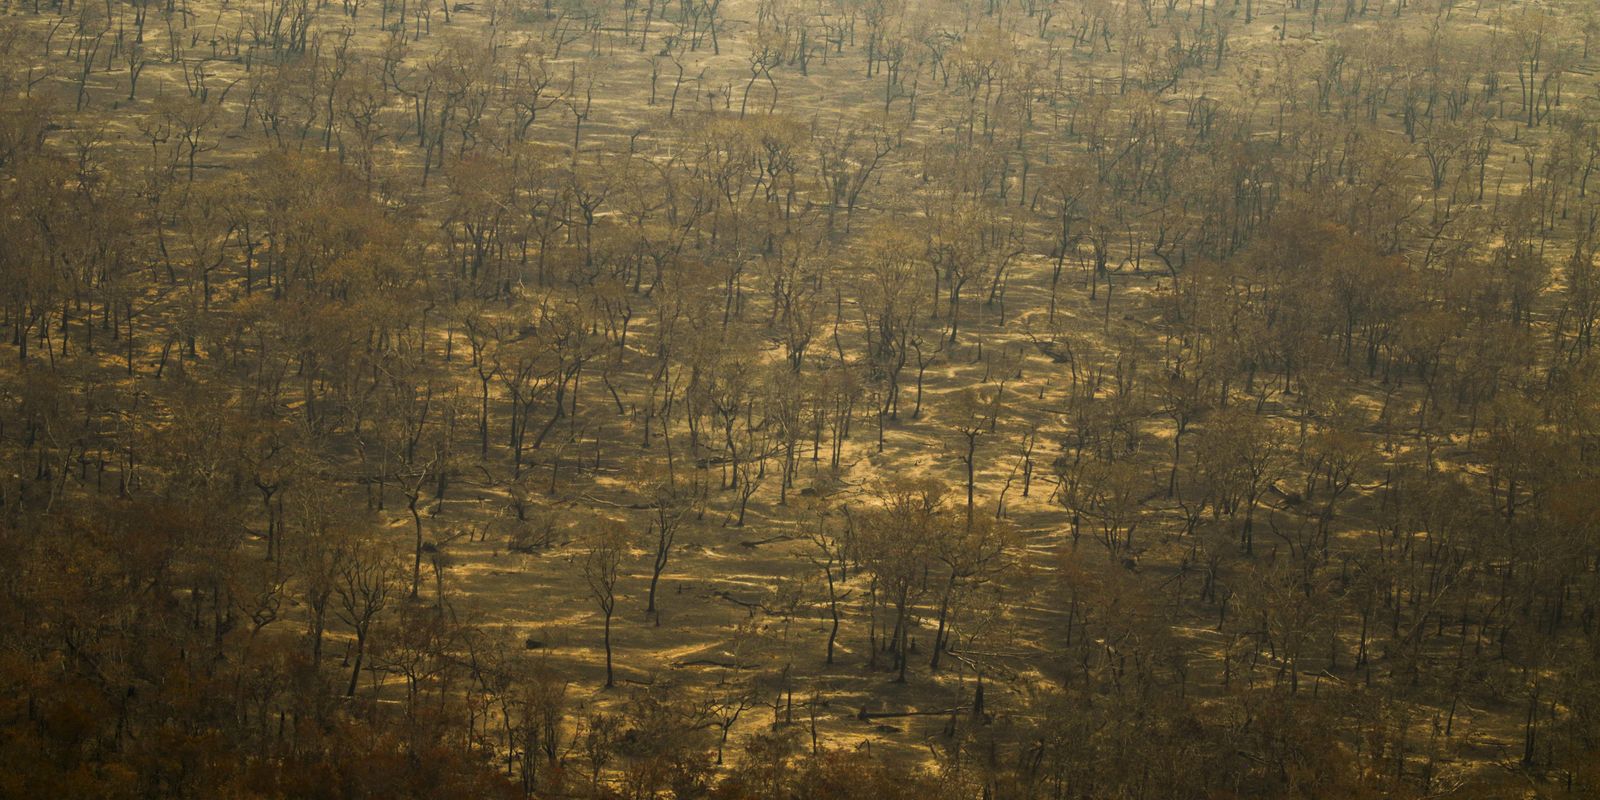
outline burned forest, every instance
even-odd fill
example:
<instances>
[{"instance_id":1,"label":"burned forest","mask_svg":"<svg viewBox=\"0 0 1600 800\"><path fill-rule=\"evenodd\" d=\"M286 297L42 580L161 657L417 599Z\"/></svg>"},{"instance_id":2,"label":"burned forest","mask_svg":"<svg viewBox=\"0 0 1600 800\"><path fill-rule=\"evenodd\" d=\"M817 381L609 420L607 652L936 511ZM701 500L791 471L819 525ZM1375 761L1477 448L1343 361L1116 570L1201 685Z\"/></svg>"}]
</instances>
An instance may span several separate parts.
<instances>
[{"instance_id":1,"label":"burned forest","mask_svg":"<svg viewBox=\"0 0 1600 800\"><path fill-rule=\"evenodd\" d=\"M1600 797L1600 177L1600 4L1563 0L0 0L0 798L588 798L612 800L1077 800Z\"/></svg>"}]
</instances>

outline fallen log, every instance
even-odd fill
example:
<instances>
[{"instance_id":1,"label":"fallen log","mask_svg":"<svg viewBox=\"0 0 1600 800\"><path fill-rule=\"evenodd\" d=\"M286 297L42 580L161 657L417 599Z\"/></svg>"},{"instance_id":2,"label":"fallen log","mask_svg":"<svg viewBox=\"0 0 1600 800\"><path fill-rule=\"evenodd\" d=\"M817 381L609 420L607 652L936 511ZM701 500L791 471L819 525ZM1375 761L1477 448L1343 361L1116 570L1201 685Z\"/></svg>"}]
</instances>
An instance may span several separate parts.
<instances>
[{"instance_id":1,"label":"fallen log","mask_svg":"<svg viewBox=\"0 0 1600 800\"><path fill-rule=\"evenodd\" d=\"M763 545L777 542L793 540L795 537L788 534L781 534L759 540L747 540L738 542L741 547L752 548L758 547Z\"/></svg>"},{"instance_id":2,"label":"fallen log","mask_svg":"<svg viewBox=\"0 0 1600 800\"><path fill-rule=\"evenodd\" d=\"M747 665L734 662L717 661L713 659L700 658L674 662L673 667L678 668L701 666L709 666L730 669L743 670L756 669L755 665Z\"/></svg>"},{"instance_id":3,"label":"fallen log","mask_svg":"<svg viewBox=\"0 0 1600 800\"><path fill-rule=\"evenodd\" d=\"M957 707L937 710L894 712L870 712L864 707L857 713L857 719L863 721L870 721L880 719L922 716L941 716L959 713L967 711L969 707L961 706Z\"/></svg>"}]
</instances>

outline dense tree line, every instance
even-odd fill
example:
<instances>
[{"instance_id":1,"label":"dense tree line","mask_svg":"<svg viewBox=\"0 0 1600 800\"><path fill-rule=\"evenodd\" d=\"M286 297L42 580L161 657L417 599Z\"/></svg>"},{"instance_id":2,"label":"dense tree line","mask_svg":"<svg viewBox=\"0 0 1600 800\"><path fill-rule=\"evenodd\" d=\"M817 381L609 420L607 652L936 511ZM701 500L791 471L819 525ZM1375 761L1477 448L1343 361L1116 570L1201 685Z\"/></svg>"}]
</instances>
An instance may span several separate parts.
<instances>
[{"instance_id":1,"label":"dense tree line","mask_svg":"<svg viewBox=\"0 0 1600 800\"><path fill-rule=\"evenodd\" d=\"M0 793L8 796L998 798L1592 795L1600 785L1600 369L1591 352L1600 313L1600 201L1587 186L1600 157L1600 16L1586 4L1435 0L1134 0L541 2L31 0L0 9L0 518ZM715 606L717 647L666 661L639 652L698 606ZM477 595L490 559L554 590L509 619ZM523 635L548 622L587 637L563 643Z\"/></svg>"}]
</instances>

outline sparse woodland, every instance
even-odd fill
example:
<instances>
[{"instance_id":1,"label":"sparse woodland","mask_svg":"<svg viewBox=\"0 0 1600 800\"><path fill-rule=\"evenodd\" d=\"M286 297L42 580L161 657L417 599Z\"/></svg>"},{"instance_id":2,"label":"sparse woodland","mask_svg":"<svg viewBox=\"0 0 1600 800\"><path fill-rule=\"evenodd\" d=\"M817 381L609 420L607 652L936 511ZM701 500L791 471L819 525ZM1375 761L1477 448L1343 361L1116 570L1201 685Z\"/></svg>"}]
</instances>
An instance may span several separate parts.
<instances>
[{"instance_id":1,"label":"sparse woodland","mask_svg":"<svg viewBox=\"0 0 1600 800\"><path fill-rule=\"evenodd\" d=\"M1577 0L3 0L0 30L0 796L38 798L1273 798L1600 797L1600 356L1600 6Z\"/></svg>"}]
</instances>

